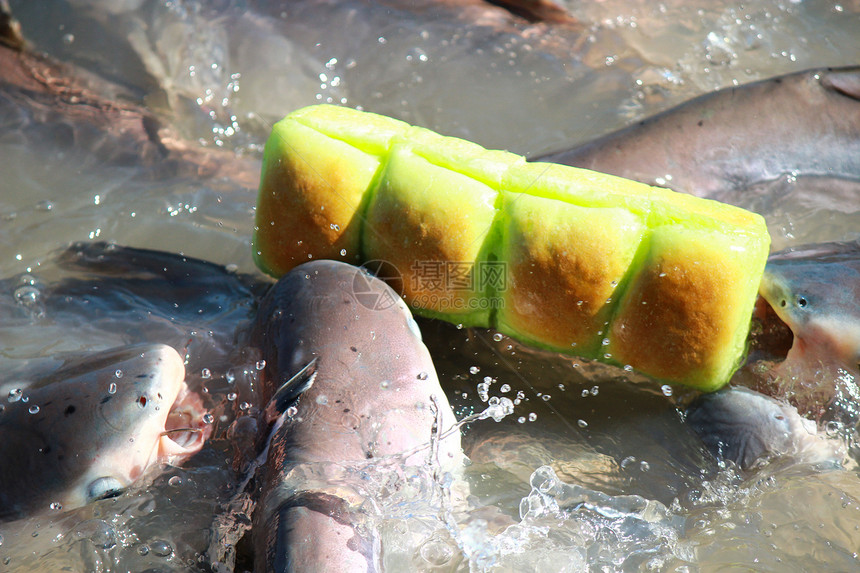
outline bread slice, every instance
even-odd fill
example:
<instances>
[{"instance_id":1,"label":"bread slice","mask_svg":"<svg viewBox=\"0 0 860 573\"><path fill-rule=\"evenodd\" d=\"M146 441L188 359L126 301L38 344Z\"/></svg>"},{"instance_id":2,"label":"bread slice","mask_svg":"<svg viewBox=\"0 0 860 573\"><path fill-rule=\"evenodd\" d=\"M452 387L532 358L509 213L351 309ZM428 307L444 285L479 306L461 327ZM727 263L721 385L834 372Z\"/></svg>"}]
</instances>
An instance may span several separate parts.
<instances>
[{"instance_id":1,"label":"bread slice","mask_svg":"<svg viewBox=\"0 0 860 573\"><path fill-rule=\"evenodd\" d=\"M529 163L516 154L492 150L379 115L322 104L298 110L276 124L265 150L254 236L254 258L261 269L277 277L310 258L329 258L358 263L376 259L392 263L402 277L402 295L418 313L465 325L495 328L527 343L633 368L662 381L713 391L726 383L744 357L751 313L769 249L769 237L762 217L735 207L591 171L546 163Z\"/></svg>"}]
</instances>

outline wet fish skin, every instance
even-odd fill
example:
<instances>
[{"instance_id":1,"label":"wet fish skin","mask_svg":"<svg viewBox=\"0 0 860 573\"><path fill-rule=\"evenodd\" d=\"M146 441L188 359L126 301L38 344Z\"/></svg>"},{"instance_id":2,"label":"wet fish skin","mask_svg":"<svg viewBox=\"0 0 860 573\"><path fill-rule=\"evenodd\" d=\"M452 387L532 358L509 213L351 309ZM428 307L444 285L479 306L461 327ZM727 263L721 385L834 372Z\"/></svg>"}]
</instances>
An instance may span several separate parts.
<instances>
[{"instance_id":1,"label":"wet fish skin","mask_svg":"<svg viewBox=\"0 0 860 573\"><path fill-rule=\"evenodd\" d=\"M263 350L268 395L317 357L313 385L298 399L296 416L287 419L271 438L265 477L254 525L256 570L261 571L376 571L380 562L379 545L372 530L363 533L349 507L358 500L344 498L334 485L317 488L287 487L283 481L290 471L303 466L358 463L410 451L430 442L436 420L430 398L434 395L441 429L448 429L455 421L417 327L404 303L390 287L353 266L333 261L319 261L303 264L284 276L261 303L251 341ZM459 433L439 441L438 458L444 468L456 467L462 461ZM429 448L407 455L405 465L423 465L429 457Z\"/></svg>"},{"instance_id":2,"label":"wet fish skin","mask_svg":"<svg viewBox=\"0 0 860 573\"><path fill-rule=\"evenodd\" d=\"M732 461L745 471L753 468L758 461L768 456L794 456L806 463L838 462L842 459L843 447L838 441L830 440L818 433L815 422L802 417L795 408L788 404L746 388L734 386L723 389L715 393L702 395L687 411L686 420L716 457Z\"/></svg>"},{"instance_id":3,"label":"wet fish skin","mask_svg":"<svg viewBox=\"0 0 860 573\"><path fill-rule=\"evenodd\" d=\"M860 182L860 67L809 70L709 93L616 132L572 149L542 156L534 159L591 169L710 198L722 199L731 192L785 176L838 178Z\"/></svg>"},{"instance_id":4,"label":"wet fish skin","mask_svg":"<svg viewBox=\"0 0 860 573\"><path fill-rule=\"evenodd\" d=\"M151 465L161 462L176 462L199 451L210 430L201 422L202 404L188 393L184 380L184 364L178 353L169 346L155 344L129 346L96 353L68 363L52 374L23 389L17 401L4 400L0 419L0 520L76 508L95 500L117 494L140 478ZM200 428L198 433L164 433L174 415L174 423ZM177 405L181 413L172 410Z\"/></svg>"},{"instance_id":5,"label":"wet fish skin","mask_svg":"<svg viewBox=\"0 0 860 573\"><path fill-rule=\"evenodd\" d=\"M786 360L811 363L836 361L844 367L858 373L860 358L860 241L824 243L791 248L771 255L767 263L759 292L794 335L794 341Z\"/></svg>"}]
</instances>

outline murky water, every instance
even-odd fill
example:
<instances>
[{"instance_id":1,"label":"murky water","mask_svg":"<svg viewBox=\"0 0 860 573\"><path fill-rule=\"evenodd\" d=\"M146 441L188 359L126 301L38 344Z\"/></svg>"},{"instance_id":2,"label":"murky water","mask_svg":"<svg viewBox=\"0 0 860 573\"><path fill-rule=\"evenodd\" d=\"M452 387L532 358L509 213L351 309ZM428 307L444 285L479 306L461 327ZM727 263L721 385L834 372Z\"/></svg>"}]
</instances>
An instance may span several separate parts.
<instances>
[{"instance_id":1,"label":"murky water","mask_svg":"<svg viewBox=\"0 0 860 573\"><path fill-rule=\"evenodd\" d=\"M155 110L186 139L257 162L270 124L297 107L324 100L384 113L486 145L532 155L581 142L700 93L776 74L809 68L860 63L860 7L854 2L645 3L615 1L566 4L584 25L584 32L508 22L488 15L477 22L466 9L423 2L410 11L394 3L137 0L20 2L11 4L34 46L107 78L118 86L116 95ZM856 568L860 534L860 484L855 471L779 462L744 476L721 467L704 451L671 402L685 397L648 383L631 384L627 373L525 350L509 339L424 321L425 338L459 417L483 410L492 396L520 401L504 421L480 420L464 428L474 462L465 473L474 512L452 506L441 516L431 503L439 492L416 475L410 483L427 496L384 498L375 525L385 534L388 570L599 571L707 571L743 564L759 570L843 571ZM72 307L41 318L33 314L31 287L47 290L69 274L52 263L57 251L72 242L99 240L182 253L254 273L250 252L254 188L227 178L195 178L150 165L116 161L94 150L94 143L70 140L63 128L28 130L26 114L2 107L0 141L0 271L3 282L2 366L15 376L53 363L58 352L98 349L147 339L188 349L189 382L216 408L218 438L182 469L169 468L148 486L67 514L0 526L0 563L5 570L205 571L210 542L233 539L212 524L235 492L226 427L254 398L255 362L232 343L252 312L251 292L224 294L225 308L206 311L207 320L170 320L170 298L149 308L145 288L129 314L105 298L103 315ZM782 181L752 206L768 217L775 245L858 237L857 200L826 189L817 197L798 196ZM391 476L379 468L380 491Z\"/></svg>"}]
</instances>

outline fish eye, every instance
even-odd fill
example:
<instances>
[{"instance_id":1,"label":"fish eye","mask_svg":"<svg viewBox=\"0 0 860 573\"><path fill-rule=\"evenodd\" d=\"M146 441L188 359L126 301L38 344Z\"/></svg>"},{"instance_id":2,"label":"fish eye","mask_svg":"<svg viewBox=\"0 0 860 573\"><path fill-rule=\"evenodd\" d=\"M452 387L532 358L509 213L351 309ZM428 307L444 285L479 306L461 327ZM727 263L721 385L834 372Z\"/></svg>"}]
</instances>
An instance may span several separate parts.
<instances>
[{"instance_id":1,"label":"fish eye","mask_svg":"<svg viewBox=\"0 0 860 573\"><path fill-rule=\"evenodd\" d=\"M798 295L796 300L797 306L801 308L805 308L808 304L808 300L802 295Z\"/></svg>"},{"instance_id":2,"label":"fish eye","mask_svg":"<svg viewBox=\"0 0 860 573\"><path fill-rule=\"evenodd\" d=\"M100 477L91 482L87 488L87 498L90 502L115 497L121 494L123 490L122 484L116 479L112 477Z\"/></svg>"}]
</instances>

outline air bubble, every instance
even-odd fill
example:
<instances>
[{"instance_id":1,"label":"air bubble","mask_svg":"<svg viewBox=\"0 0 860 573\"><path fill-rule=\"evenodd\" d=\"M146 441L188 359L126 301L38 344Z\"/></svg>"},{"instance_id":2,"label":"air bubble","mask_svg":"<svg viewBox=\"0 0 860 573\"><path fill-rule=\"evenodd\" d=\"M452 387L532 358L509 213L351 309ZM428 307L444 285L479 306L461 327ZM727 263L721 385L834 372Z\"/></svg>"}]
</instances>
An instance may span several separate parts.
<instances>
[{"instance_id":1,"label":"air bubble","mask_svg":"<svg viewBox=\"0 0 860 573\"><path fill-rule=\"evenodd\" d=\"M10 390L7 398L9 403L13 403L21 400L23 393L22 389L16 388L17 389Z\"/></svg>"},{"instance_id":2,"label":"air bubble","mask_svg":"<svg viewBox=\"0 0 860 573\"><path fill-rule=\"evenodd\" d=\"M111 395L116 393L117 389L117 384L113 382L109 383L108 392Z\"/></svg>"},{"instance_id":3,"label":"air bubble","mask_svg":"<svg viewBox=\"0 0 860 573\"><path fill-rule=\"evenodd\" d=\"M533 412L528 414L528 420L532 422L536 421L537 418L537 414Z\"/></svg>"},{"instance_id":4,"label":"air bubble","mask_svg":"<svg viewBox=\"0 0 860 573\"><path fill-rule=\"evenodd\" d=\"M423 371L417 375L417 379L422 380L427 380L429 377L428 373Z\"/></svg>"},{"instance_id":5,"label":"air bubble","mask_svg":"<svg viewBox=\"0 0 860 573\"><path fill-rule=\"evenodd\" d=\"M226 395L228 401L235 401L237 397L237 393L233 392L231 392Z\"/></svg>"},{"instance_id":6,"label":"air bubble","mask_svg":"<svg viewBox=\"0 0 860 573\"><path fill-rule=\"evenodd\" d=\"M168 484L172 487L180 487L183 483L183 478L177 475L174 475L168 479Z\"/></svg>"},{"instance_id":7,"label":"air bubble","mask_svg":"<svg viewBox=\"0 0 860 573\"><path fill-rule=\"evenodd\" d=\"M121 369L117 369L114 374L117 379L122 378L123 374L123 372Z\"/></svg>"},{"instance_id":8,"label":"air bubble","mask_svg":"<svg viewBox=\"0 0 860 573\"><path fill-rule=\"evenodd\" d=\"M17 288L14 292L14 297L17 303L25 307L31 307L38 303L42 292L36 287L29 285L24 285Z\"/></svg>"},{"instance_id":9,"label":"air bubble","mask_svg":"<svg viewBox=\"0 0 860 573\"><path fill-rule=\"evenodd\" d=\"M151 543L150 548L153 554L159 557L165 558L170 557L173 553L173 549L171 545L167 542L162 540L158 540Z\"/></svg>"},{"instance_id":10,"label":"air bubble","mask_svg":"<svg viewBox=\"0 0 860 573\"><path fill-rule=\"evenodd\" d=\"M58 511L62 509L62 505L58 502L52 502L49 506L51 510Z\"/></svg>"},{"instance_id":11,"label":"air bubble","mask_svg":"<svg viewBox=\"0 0 860 573\"><path fill-rule=\"evenodd\" d=\"M256 369L260 371L264 369L266 365L266 361L261 359L262 360L257 361L255 365Z\"/></svg>"},{"instance_id":12,"label":"air bubble","mask_svg":"<svg viewBox=\"0 0 860 573\"><path fill-rule=\"evenodd\" d=\"M480 368L476 366L472 366L471 368L470 366L469 372L474 375L480 372Z\"/></svg>"},{"instance_id":13,"label":"air bubble","mask_svg":"<svg viewBox=\"0 0 860 573\"><path fill-rule=\"evenodd\" d=\"M208 412L202 416L202 421L206 424L212 424L214 421L214 415Z\"/></svg>"},{"instance_id":14,"label":"air bubble","mask_svg":"<svg viewBox=\"0 0 860 573\"><path fill-rule=\"evenodd\" d=\"M37 405L33 405L29 407L28 412L31 414L36 414L40 411L40 407Z\"/></svg>"},{"instance_id":15,"label":"air bubble","mask_svg":"<svg viewBox=\"0 0 860 573\"><path fill-rule=\"evenodd\" d=\"M500 333L495 333L493 336L493 340L497 342L501 342L503 339L503 335Z\"/></svg>"},{"instance_id":16,"label":"air bubble","mask_svg":"<svg viewBox=\"0 0 860 573\"><path fill-rule=\"evenodd\" d=\"M577 422L578 427L583 429L585 428L589 425L587 423L585 420L579 419Z\"/></svg>"},{"instance_id":17,"label":"air bubble","mask_svg":"<svg viewBox=\"0 0 860 573\"><path fill-rule=\"evenodd\" d=\"M661 387L661 391L663 395L668 397L672 396L673 392L672 386L668 385L662 385Z\"/></svg>"},{"instance_id":18,"label":"air bubble","mask_svg":"<svg viewBox=\"0 0 860 573\"><path fill-rule=\"evenodd\" d=\"M322 405L327 405L328 403L328 399L326 395L322 394L320 394L316 399L316 403Z\"/></svg>"},{"instance_id":19,"label":"air bubble","mask_svg":"<svg viewBox=\"0 0 860 573\"><path fill-rule=\"evenodd\" d=\"M210 379L211 377L211 370L207 368L203 368L201 372L201 377L204 379Z\"/></svg>"}]
</instances>

